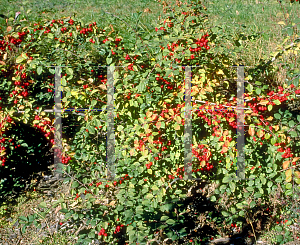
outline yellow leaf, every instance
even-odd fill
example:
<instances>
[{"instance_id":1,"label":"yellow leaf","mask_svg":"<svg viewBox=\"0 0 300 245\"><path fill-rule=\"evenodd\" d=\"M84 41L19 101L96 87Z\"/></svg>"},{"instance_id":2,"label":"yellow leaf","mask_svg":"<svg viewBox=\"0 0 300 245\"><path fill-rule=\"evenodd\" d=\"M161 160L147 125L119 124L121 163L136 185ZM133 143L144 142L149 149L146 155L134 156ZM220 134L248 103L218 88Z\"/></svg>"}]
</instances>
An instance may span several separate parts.
<instances>
[{"instance_id":1,"label":"yellow leaf","mask_svg":"<svg viewBox=\"0 0 300 245\"><path fill-rule=\"evenodd\" d=\"M257 133L257 134L259 138L263 137L264 133L264 131L260 129L259 130Z\"/></svg>"},{"instance_id":2,"label":"yellow leaf","mask_svg":"<svg viewBox=\"0 0 300 245\"><path fill-rule=\"evenodd\" d=\"M149 119L152 115L152 111L147 111L146 114L146 115Z\"/></svg>"},{"instance_id":3,"label":"yellow leaf","mask_svg":"<svg viewBox=\"0 0 300 245\"><path fill-rule=\"evenodd\" d=\"M71 91L71 95L75 96L76 98L77 100L78 98L78 92L74 91Z\"/></svg>"},{"instance_id":4,"label":"yellow leaf","mask_svg":"<svg viewBox=\"0 0 300 245\"><path fill-rule=\"evenodd\" d=\"M201 161L201 167L205 167L206 163L205 165L205 161Z\"/></svg>"},{"instance_id":5,"label":"yellow leaf","mask_svg":"<svg viewBox=\"0 0 300 245\"><path fill-rule=\"evenodd\" d=\"M299 171L295 171L295 176L298 178L300 178L300 172Z\"/></svg>"},{"instance_id":6,"label":"yellow leaf","mask_svg":"<svg viewBox=\"0 0 300 245\"><path fill-rule=\"evenodd\" d=\"M130 151L130 155L133 156L134 152L134 148L133 147Z\"/></svg>"},{"instance_id":7,"label":"yellow leaf","mask_svg":"<svg viewBox=\"0 0 300 245\"><path fill-rule=\"evenodd\" d=\"M211 92L213 92L212 86L211 88L210 86L206 88L206 91Z\"/></svg>"},{"instance_id":8,"label":"yellow leaf","mask_svg":"<svg viewBox=\"0 0 300 245\"><path fill-rule=\"evenodd\" d=\"M222 152L226 153L228 150L228 148L223 146L222 148Z\"/></svg>"},{"instance_id":9,"label":"yellow leaf","mask_svg":"<svg viewBox=\"0 0 300 245\"><path fill-rule=\"evenodd\" d=\"M217 73L215 74L222 75L225 73L221 70L220 70L216 72Z\"/></svg>"},{"instance_id":10,"label":"yellow leaf","mask_svg":"<svg viewBox=\"0 0 300 245\"><path fill-rule=\"evenodd\" d=\"M175 115L174 114L174 113L173 109L171 109L168 111L171 116Z\"/></svg>"},{"instance_id":11,"label":"yellow leaf","mask_svg":"<svg viewBox=\"0 0 300 245\"><path fill-rule=\"evenodd\" d=\"M287 161L283 162L283 169L287 169L289 165L290 161Z\"/></svg>"},{"instance_id":12,"label":"yellow leaf","mask_svg":"<svg viewBox=\"0 0 300 245\"><path fill-rule=\"evenodd\" d=\"M275 131L278 131L279 130L279 126L277 125L275 126L274 127Z\"/></svg>"},{"instance_id":13,"label":"yellow leaf","mask_svg":"<svg viewBox=\"0 0 300 245\"><path fill-rule=\"evenodd\" d=\"M229 122L232 122L236 119L233 117L229 119Z\"/></svg>"},{"instance_id":14,"label":"yellow leaf","mask_svg":"<svg viewBox=\"0 0 300 245\"><path fill-rule=\"evenodd\" d=\"M292 176L286 176L286 182L291 182L292 178Z\"/></svg>"},{"instance_id":15,"label":"yellow leaf","mask_svg":"<svg viewBox=\"0 0 300 245\"><path fill-rule=\"evenodd\" d=\"M107 90L106 86L103 84L102 84L97 87L99 87L103 90Z\"/></svg>"},{"instance_id":16,"label":"yellow leaf","mask_svg":"<svg viewBox=\"0 0 300 245\"><path fill-rule=\"evenodd\" d=\"M294 157L292 161L293 162L295 162L299 160L300 158L300 157Z\"/></svg>"},{"instance_id":17,"label":"yellow leaf","mask_svg":"<svg viewBox=\"0 0 300 245\"><path fill-rule=\"evenodd\" d=\"M283 25L287 25L282 21L281 21L276 24Z\"/></svg>"},{"instance_id":18,"label":"yellow leaf","mask_svg":"<svg viewBox=\"0 0 300 245\"><path fill-rule=\"evenodd\" d=\"M253 127L249 127L249 128L248 132L250 136L254 136L255 132Z\"/></svg>"},{"instance_id":19,"label":"yellow leaf","mask_svg":"<svg viewBox=\"0 0 300 245\"><path fill-rule=\"evenodd\" d=\"M261 100L259 104L261 105L265 105L269 103L269 101L267 100L262 100L262 102Z\"/></svg>"},{"instance_id":20,"label":"yellow leaf","mask_svg":"<svg viewBox=\"0 0 300 245\"><path fill-rule=\"evenodd\" d=\"M152 116L152 120L156 120L157 114L153 114Z\"/></svg>"},{"instance_id":21,"label":"yellow leaf","mask_svg":"<svg viewBox=\"0 0 300 245\"><path fill-rule=\"evenodd\" d=\"M289 169L285 172L286 177L292 176L292 171L293 170Z\"/></svg>"},{"instance_id":22,"label":"yellow leaf","mask_svg":"<svg viewBox=\"0 0 300 245\"><path fill-rule=\"evenodd\" d=\"M269 117L265 120L272 121L273 119L273 117L271 116Z\"/></svg>"},{"instance_id":23,"label":"yellow leaf","mask_svg":"<svg viewBox=\"0 0 300 245\"><path fill-rule=\"evenodd\" d=\"M175 119L178 124L182 123L181 122L181 117L180 116L176 116L176 118Z\"/></svg>"},{"instance_id":24,"label":"yellow leaf","mask_svg":"<svg viewBox=\"0 0 300 245\"><path fill-rule=\"evenodd\" d=\"M180 125L176 124L174 124L174 129L176 130L180 130Z\"/></svg>"},{"instance_id":25,"label":"yellow leaf","mask_svg":"<svg viewBox=\"0 0 300 245\"><path fill-rule=\"evenodd\" d=\"M161 122L157 122L156 125L157 129L160 129L161 126Z\"/></svg>"},{"instance_id":26,"label":"yellow leaf","mask_svg":"<svg viewBox=\"0 0 300 245\"><path fill-rule=\"evenodd\" d=\"M112 206L114 206L116 202L117 201L112 201L107 205Z\"/></svg>"}]
</instances>

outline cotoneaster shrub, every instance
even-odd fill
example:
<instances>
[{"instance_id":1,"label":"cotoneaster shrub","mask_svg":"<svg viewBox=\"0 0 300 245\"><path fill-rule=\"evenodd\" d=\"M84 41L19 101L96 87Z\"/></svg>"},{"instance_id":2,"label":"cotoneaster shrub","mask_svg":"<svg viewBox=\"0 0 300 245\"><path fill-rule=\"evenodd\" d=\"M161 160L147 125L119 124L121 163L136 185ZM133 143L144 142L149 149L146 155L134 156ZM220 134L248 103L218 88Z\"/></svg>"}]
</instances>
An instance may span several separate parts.
<instances>
[{"instance_id":1,"label":"cotoneaster shrub","mask_svg":"<svg viewBox=\"0 0 300 245\"><path fill-rule=\"evenodd\" d=\"M118 161L116 167L116 180L112 181L100 180L105 178L101 164L105 165L105 142L98 144L97 135L106 131L105 112L88 112L84 119L79 119L82 126L75 136L68 153L64 152L63 163L67 165L66 170L68 180L72 182L72 198L60 199L53 207L62 206L60 212L65 213L65 219L81 220L85 217L90 228L79 236L78 242L90 243L95 238L109 243L125 241L145 243L147 239L152 239L155 231L162 228L164 233L174 241L178 239L178 234L182 237L187 237L190 231L181 226L183 216L172 213L175 203L186 196L187 187L193 182L183 180L184 174L182 138L184 130L184 70L179 68L172 71L171 67L176 65L202 65L193 77L192 95L197 99L223 103L235 94L236 88L231 89L230 97L214 96L223 74L230 74L230 69L224 64L228 58L213 55L213 48L216 44L216 35L205 31L205 18L200 15L201 5L194 3L188 6L181 4L155 29L155 38L149 35L136 44L147 48L152 40L158 52L153 58L150 50L140 51L132 45L131 40L123 40L119 37L113 38L104 35L103 28L98 32L95 23L84 29L73 25L76 20L70 21L56 20L46 23L47 29L42 24L36 29L28 28L32 34L27 35L28 45L27 56L22 52L16 61L23 72L14 75L6 68L5 90L10 91L13 86L11 80L17 80L15 86L21 86L23 93L29 92L28 98L15 102L14 94L4 99L8 106L2 111L3 119L12 122L12 112L16 110L13 104L28 111L19 119L39 126L47 135L51 142L51 126L42 127L39 116L34 114L33 109L39 106L40 113L44 105L30 95L31 91L49 89L49 94L54 87L41 79L48 71L39 64L69 64L69 60L62 50L51 62L41 48L45 44L50 50L60 48L70 50L73 44L75 56L71 63L78 66L62 69L62 83L65 96L62 101L65 107L81 107L87 105L103 109L106 99L106 79L104 73L92 65L122 65L127 67L116 72L115 93L115 105L118 112L115 120L116 130L116 157ZM253 192L255 197L268 201L268 195L276 188L276 183L284 183L284 178L288 182L286 194L291 195L290 181L294 178L299 182L298 171L276 171L286 157L289 163L284 162L283 169L287 169L289 164L297 163L299 154L296 147L292 152L292 135L286 135L288 130L281 124L274 125L274 131L269 124L280 117L272 114L288 99L295 98L296 88L286 86L268 94L262 94L268 90L258 83L247 86L246 98L256 97L257 101L249 102L248 106L253 108L253 112L246 112L246 124L250 125L246 139L246 158L246 178L251 179L238 182L231 180L236 175L233 160L235 156L235 116L233 112L217 110L207 105L199 107L199 113L193 113L193 122L199 121L197 129L210 135L203 140L199 134L193 138L193 154L199 159L193 163L193 176L218 183L219 187L211 201L216 201L220 194L226 193L235 197L236 203L230 209L223 212L224 217L238 218L236 212L243 216L248 204L244 202ZM88 60L88 55L79 46L98 51L103 56ZM20 217L24 224L23 229L35 219L40 226L38 216L33 218ZM31 81L31 85L25 85L27 79L33 72L42 77ZM108 192L111 192L111 201L107 203L102 202ZM283 155L276 152L278 142L282 147ZM265 159L261 156L263 152L268 152L272 157ZM253 208L256 204L254 199L248 207ZM233 102L225 105L235 106L236 97ZM41 203L41 207L47 208L46 203ZM281 109L277 115L285 115ZM83 209L73 208L79 204ZM49 68L49 72L53 74L53 68ZM6 158L2 160L5 168ZM177 176L179 180L171 183ZM174 226L182 228L175 231ZM47 120L46 114L40 114ZM8 130L9 124L3 124ZM51 94L49 101L54 100ZM49 75L49 81L54 78ZM288 88L291 93L285 93ZM196 143L205 140L205 143Z\"/></svg>"}]
</instances>

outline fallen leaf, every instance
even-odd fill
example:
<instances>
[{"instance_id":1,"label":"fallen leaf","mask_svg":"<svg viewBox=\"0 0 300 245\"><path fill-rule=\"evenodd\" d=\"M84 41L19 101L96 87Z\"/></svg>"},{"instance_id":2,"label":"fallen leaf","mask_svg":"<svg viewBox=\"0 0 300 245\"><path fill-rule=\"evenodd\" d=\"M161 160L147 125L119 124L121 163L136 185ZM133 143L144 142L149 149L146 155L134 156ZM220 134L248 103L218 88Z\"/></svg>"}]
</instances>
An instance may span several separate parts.
<instances>
[{"instance_id":1,"label":"fallen leaf","mask_svg":"<svg viewBox=\"0 0 300 245\"><path fill-rule=\"evenodd\" d=\"M63 208L60 206L58 206L55 211L55 215L56 214Z\"/></svg>"}]
</instances>

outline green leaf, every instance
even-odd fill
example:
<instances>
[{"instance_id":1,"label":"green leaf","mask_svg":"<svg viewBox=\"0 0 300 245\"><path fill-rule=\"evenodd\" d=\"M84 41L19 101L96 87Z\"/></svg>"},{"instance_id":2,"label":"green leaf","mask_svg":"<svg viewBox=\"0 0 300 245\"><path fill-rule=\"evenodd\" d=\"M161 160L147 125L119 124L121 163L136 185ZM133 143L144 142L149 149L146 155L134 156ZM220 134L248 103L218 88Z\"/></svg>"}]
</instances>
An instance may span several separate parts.
<instances>
[{"instance_id":1,"label":"green leaf","mask_svg":"<svg viewBox=\"0 0 300 245\"><path fill-rule=\"evenodd\" d=\"M250 209L251 208L255 207L256 203L255 201L251 201L250 205Z\"/></svg>"},{"instance_id":2,"label":"green leaf","mask_svg":"<svg viewBox=\"0 0 300 245\"><path fill-rule=\"evenodd\" d=\"M292 189L292 184L291 183L287 183L286 186L287 189Z\"/></svg>"},{"instance_id":3,"label":"green leaf","mask_svg":"<svg viewBox=\"0 0 300 245\"><path fill-rule=\"evenodd\" d=\"M144 210L142 206L137 206L136 209L136 214L143 214L144 212Z\"/></svg>"},{"instance_id":4,"label":"green leaf","mask_svg":"<svg viewBox=\"0 0 300 245\"><path fill-rule=\"evenodd\" d=\"M169 225L171 225L175 224L175 221L173 219L169 219L165 222Z\"/></svg>"},{"instance_id":5,"label":"green leaf","mask_svg":"<svg viewBox=\"0 0 300 245\"><path fill-rule=\"evenodd\" d=\"M271 111L273 107L272 105L268 105L268 111Z\"/></svg>"},{"instance_id":6,"label":"green leaf","mask_svg":"<svg viewBox=\"0 0 300 245\"><path fill-rule=\"evenodd\" d=\"M163 222L164 221L168 220L169 218L170 217L166 216L163 215L160 220L161 221Z\"/></svg>"},{"instance_id":7,"label":"green leaf","mask_svg":"<svg viewBox=\"0 0 300 245\"><path fill-rule=\"evenodd\" d=\"M280 105L281 103L278 99L274 101L273 101L276 105Z\"/></svg>"},{"instance_id":8,"label":"green leaf","mask_svg":"<svg viewBox=\"0 0 300 245\"><path fill-rule=\"evenodd\" d=\"M229 215L231 214L225 211L222 211L222 215L225 217L231 216Z\"/></svg>"},{"instance_id":9,"label":"green leaf","mask_svg":"<svg viewBox=\"0 0 300 245\"><path fill-rule=\"evenodd\" d=\"M22 56L22 55L18 57L17 56L16 63L20 63L25 60Z\"/></svg>"},{"instance_id":10,"label":"green leaf","mask_svg":"<svg viewBox=\"0 0 300 245\"><path fill-rule=\"evenodd\" d=\"M267 179L263 176L260 177L260 178L263 185L265 185L267 181Z\"/></svg>"},{"instance_id":11,"label":"green leaf","mask_svg":"<svg viewBox=\"0 0 300 245\"><path fill-rule=\"evenodd\" d=\"M26 143L22 143L21 146L26 147L28 147L28 144Z\"/></svg>"},{"instance_id":12,"label":"green leaf","mask_svg":"<svg viewBox=\"0 0 300 245\"><path fill-rule=\"evenodd\" d=\"M73 215L73 219L76 220L78 219L78 214L76 213L74 214Z\"/></svg>"},{"instance_id":13,"label":"green leaf","mask_svg":"<svg viewBox=\"0 0 300 245\"><path fill-rule=\"evenodd\" d=\"M24 234L26 231L26 229L28 225L24 225L22 228L22 233Z\"/></svg>"},{"instance_id":14,"label":"green leaf","mask_svg":"<svg viewBox=\"0 0 300 245\"><path fill-rule=\"evenodd\" d=\"M79 185L80 184L76 181L74 181L71 186L73 188L77 188Z\"/></svg>"},{"instance_id":15,"label":"green leaf","mask_svg":"<svg viewBox=\"0 0 300 245\"><path fill-rule=\"evenodd\" d=\"M61 79L61 84L62 86L66 86L66 80L64 75Z\"/></svg>"},{"instance_id":16,"label":"green leaf","mask_svg":"<svg viewBox=\"0 0 300 245\"><path fill-rule=\"evenodd\" d=\"M42 74L43 68L42 66L38 66L37 69L37 74L40 75Z\"/></svg>"},{"instance_id":17,"label":"green leaf","mask_svg":"<svg viewBox=\"0 0 300 245\"><path fill-rule=\"evenodd\" d=\"M223 183L229 183L231 180L231 178L227 176L226 175L223 179Z\"/></svg>"},{"instance_id":18,"label":"green leaf","mask_svg":"<svg viewBox=\"0 0 300 245\"><path fill-rule=\"evenodd\" d=\"M233 193L235 190L235 183L232 181L230 181L229 184L230 188L232 191Z\"/></svg>"},{"instance_id":19,"label":"green leaf","mask_svg":"<svg viewBox=\"0 0 300 245\"><path fill-rule=\"evenodd\" d=\"M110 65L112 62L112 58L107 57L106 59L107 65Z\"/></svg>"},{"instance_id":20,"label":"green leaf","mask_svg":"<svg viewBox=\"0 0 300 245\"><path fill-rule=\"evenodd\" d=\"M53 39L54 37L52 33L48 33L47 36L49 39Z\"/></svg>"},{"instance_id":21,"label":"green leaf","mask_svg":"<svg viewBox=\"0 0 300 245\"><path fill-rule=\"evenodd\" d=\"M238 209L243 209L243 205L241 203L237 203L236 206Z\"/></svg>"},{"instance_id":22,"label":"green leaf","mask_svg":"<svg viewBox=\"0 0 300 245\"><path fill-rule=\"evenodd\" d=\"M91 105L91 107L94 107L96 105L97 101L96 100L92 100Z\"/></svg>"},{"instance_id":23,"label":"green leaf","mask_svg":"<svg viewBox=\"0 0 300 245\"><path fill-rule=\"evenodd\" d=\"M272 181L268 181L267 185L269 188L273 186L273 182Z\"/></svg>"},{"instance_id":24,"label":"green leaf","mask_svg":"<svg viewBox=\"0 0 300 245\"><path fill-rule=\"evenodd\" d=\"M260 193L256 193L255 192L254 197L259 198L263 195Z\"/></svg>"},{"instance_id":25,"label":"green leaf","mask_svg":"<svg viewBox=\"0 0 300 245\"><path fill-rule=\"evenodd\" d=\"M292 119L290 122L289 120L289 124L288 122L290 128L294 127L295 123Z\"/></svg>"},{"instance_id":26,"label":"green leaf","mask_svg":"<svg viewBox=\"0 0 300 245\"><path fill-rule=\"evenodd\" d=\"M93 229L89 232L88 237L91 238L95 238L95 230Z\"/></svg>"},{"instance_id":27,"label":"green leaf","mask_svg":"<svg viewBox=\"0 0 300 245\"><path fill-rule=\"evenodd\" d=\"M215 202L216 201L216 197L215 196L211 196L210 200L211 202Z\"/></svg>"},{"instance_id":28,"label":"green leaf","mask_svg":"<svg viewBox=\"0 0 300 245\"><path fill-rule=\"evenodd\" d=\"M19 218L20 220L28 222L28 218L24 216L20 216Z\"/></svg>"},{"instance_id":29,"label":"green leaf","mask_svg":"<svg viewBox=\"0 0 300 245\"><path fill-rule=\"evenodd\" d=\"M275 145L276 141L276 139L275 138L271 138L271 144L274 145Z\"/></svg>"},{"instance_id":30,"label":"green leaf","mask_svg":"<svg viewBox=\"0 0 300 245\"><path fill-rule=\"evenodd\" d=\"M256 92L259 96L261 92L261 89L260 88L256 88Z\"/></svg>"},{"instance_id":31,"label":"green leaf","mask_svg":"<svg viewBox=\"0 0 300 245\"><path fill-rule=\"evenodd\" d=\"M276 114L275 112L274 117L279 120L280 118L281 120L281 115L277 113Z\"/></svg>"},{"instance_id":32,"label":"green leaf","mask_svg":"<svg viewBox=\"0 0 300 245\"><path fill-rule=\"evenodd\" d=\"M42 208L47 208L47 206L45 202L41 202L38 206Z\"/></svg>"}]
</instances>

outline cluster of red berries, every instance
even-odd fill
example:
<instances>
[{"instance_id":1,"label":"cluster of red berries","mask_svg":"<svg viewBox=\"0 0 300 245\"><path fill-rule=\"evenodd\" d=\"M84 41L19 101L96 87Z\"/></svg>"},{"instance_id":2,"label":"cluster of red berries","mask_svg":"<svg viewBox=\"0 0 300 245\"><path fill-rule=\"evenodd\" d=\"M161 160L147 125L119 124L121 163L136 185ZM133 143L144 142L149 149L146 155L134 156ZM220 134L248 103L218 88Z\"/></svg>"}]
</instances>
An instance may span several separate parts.
<instances>
[{"instance_id":1,"label":"cluster of red berries","mask_svg":"<svg viewBox=\"0 0 300 245\"><path fill-rule=\"evenodd\" d=\"M146 164L147 169L150 169L153 163L151 162L148 163L150 164Z\"/></svg>"},{"instance_id":2,"label":"cluster of red berries","mask_svg":"<svg viewBox=\"0 0 300 245\"><path fill-rule=\"evenodd\" d=\"M192 170L193 172L197 172L201 170L202 171L206 170L207 171L211 170L214 167L209 162L211 156L210 153L207 157L207 153L210 151L206 148L204 148L204 145L199 145L198 148L202 150L202 154L201 154L194 149L192 149L192 153L198 158L200 164L204 161L206 165L206 167L201 167L201 168L196 170Z\"/></svg>"},{"instance_id":3,"label":"cluster of red berries","mask_svg":"<svg viewBox=\"0 0 300 245\"><path fill-rule=\"evenodd\" d=\"M114 230L114 234L119 233L121 228L121 227L125 226L122 224L119 226L117 226L115 232Z\"/></svg>"},{"instance_id":4,"label":"cluster of red berries","mask_svg":"<svg viewBox=\"0 0 300 245\"><path fill-rule=\"evenodd\" d=\"M62 156L62 163L64 164L68 164L68 163L71 159L71 157L70 156L66 157L68 156Z\"/></svg>"},{"instance_id":5,"label":"cluster of red berries","mask_svg":"<svg viewBox=\"0 0 300 245\"><path fill-rule=\"evenodd\" d=\"M99 236L103 236L102 235L106 237L107 235L107 233L105 233L105 229L103 227L98 234Z\"/></svg>"},{"instance_id":6,"label":"cluster of red berries","mask_svg":"<svg viewBox=\"0 0 300 245\"><path fill-rule=\"evenodd\" d=\"M167 84L167 89L172 90L174 90L172 89L176 86L174 85L170 82L169 82L163 78L159 76L161 75L159 74L157 74L156 80L159 81L163 82L163 84L164 82L166 86ZM161 88L164 88L164 84L163 85L162 83Z\"/></svg>"}]
</instances>

